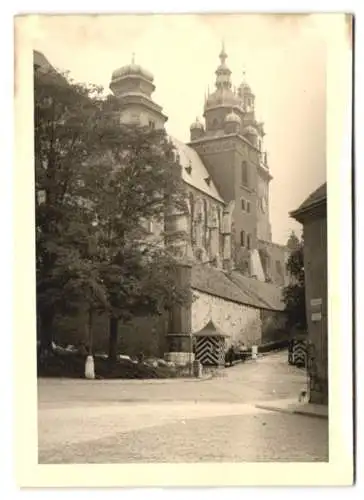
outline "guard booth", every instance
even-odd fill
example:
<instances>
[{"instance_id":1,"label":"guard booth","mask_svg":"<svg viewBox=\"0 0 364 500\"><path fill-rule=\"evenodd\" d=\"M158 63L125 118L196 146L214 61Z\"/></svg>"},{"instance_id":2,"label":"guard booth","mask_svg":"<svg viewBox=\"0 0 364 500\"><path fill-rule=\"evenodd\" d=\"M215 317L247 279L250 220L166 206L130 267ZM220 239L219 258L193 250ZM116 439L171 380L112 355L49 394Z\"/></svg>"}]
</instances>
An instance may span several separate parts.
<instances>
[{"instance_id":1,"label":"guard booth","mask_svg":"<svg viewBox=\"0 0 364 500\"><path fill-rule=\"evenodd\" d=\"M204 366L225 366L225 358L226 338L229 336L220 331L214 324L211 319L208 324L200 331L194 334L195 340L195 359L199 361Z\"/></svg>"},{"instance_id":2,"label":"guard booth","mask_svg":"<svg viewBox=\"0 0 364 500\"><path fill-rule=\"evenodd\" d=\"M296 333L293 338L291 338L289 342L288 355L288 363L295 366L300 367L306 367L307 365L308 355L307 351L308 347L307 338L307 334L303 333Z\"/></svg>"}]
</instances>

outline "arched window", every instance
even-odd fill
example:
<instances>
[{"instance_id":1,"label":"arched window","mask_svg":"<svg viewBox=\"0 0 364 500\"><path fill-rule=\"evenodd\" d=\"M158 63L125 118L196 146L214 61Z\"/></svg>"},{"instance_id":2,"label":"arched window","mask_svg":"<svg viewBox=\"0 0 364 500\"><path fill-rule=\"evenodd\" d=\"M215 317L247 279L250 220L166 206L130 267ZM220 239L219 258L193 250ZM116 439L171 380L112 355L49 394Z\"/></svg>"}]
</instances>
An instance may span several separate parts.
<instances>
[{"instance_id":1,"label":"arched window","mask_svg":"<svg viewBox=\"0 0 364 500\"><path fill-rule=\"evenodd\" d=\"M242 183L244 186L248 186L248 166L246 161L243 161L241 167L241 179Z\"/></svg>"},{"instance_id":2,"label":"arched window","mask_svg":"<svg viewBox=\"0 0 364 500\"><path fill-rule=\"evenodd\" d=\"M240 243L243 248L245 245L245 232L243 229L240 233Z\"/></svg>"}]
</instances>

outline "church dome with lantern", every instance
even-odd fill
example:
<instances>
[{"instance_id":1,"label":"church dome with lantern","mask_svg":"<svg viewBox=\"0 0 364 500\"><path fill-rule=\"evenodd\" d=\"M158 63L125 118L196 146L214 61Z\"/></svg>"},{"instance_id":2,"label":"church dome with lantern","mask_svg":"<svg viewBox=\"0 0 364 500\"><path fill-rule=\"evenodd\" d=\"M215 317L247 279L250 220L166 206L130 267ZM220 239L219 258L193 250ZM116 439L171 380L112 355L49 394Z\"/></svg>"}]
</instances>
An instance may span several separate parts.
<instances>
[{"instance_id":1,"label":"church dome with lantern","mask_svg":"<svg viewBox=\"0 0 364 500\"><path fill-rule=\"evenodd\" d=\"M131 63L123 66L113 71L111 80L114 82L123 78L130 77L136 77L141 78L148 81L152 83L154 79L153 74L141 66L135 63L135 56L133 55Z\"/></svg>"},{"instance_id":2,"label":"church dome with lantern","mask_svg":"<svg viewBox=\"0 0 364 500\"><path fill-rule=\"evenodd\" d=\"M215 72L216 76L216 83L215 81L216 90L212 93L208 95L205 101L205 111L218 107L240 107L241 101L238 95L236 95L232 89L231 76L231 71L226 63L227 55L223 44L219 57L220 59L220 64Z\"/></svg>"}]
</instances>

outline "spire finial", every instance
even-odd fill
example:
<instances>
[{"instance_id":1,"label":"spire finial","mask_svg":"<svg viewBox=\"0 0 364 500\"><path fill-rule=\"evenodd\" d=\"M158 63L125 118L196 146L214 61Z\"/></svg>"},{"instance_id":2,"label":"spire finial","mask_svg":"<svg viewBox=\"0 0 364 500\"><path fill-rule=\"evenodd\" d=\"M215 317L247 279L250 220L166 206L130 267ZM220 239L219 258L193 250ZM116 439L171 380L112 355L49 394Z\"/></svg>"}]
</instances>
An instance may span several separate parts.
<instances>
[{"instance_id":1,"label":"spire finial","mask_svg":"<svg viewBox=\"0 0 364 500\"><path fill-rule=\"evenodd\" d=\"M133 52L132 55L132 64L135 64L135 52Z\"/></svg>"},{"instance_id":2,"label":"spire finial","mask_svg":"<svg viewBox=\"0 0 364 500\"><path fill-rule=\"evenodd\" d=\"M227 55L225 49L225 43L224 39L222 39L222 43L221 50L219 57L220 59L222 64L224 64L225 61L228 56Z\"/></svg>"}]
</instances>

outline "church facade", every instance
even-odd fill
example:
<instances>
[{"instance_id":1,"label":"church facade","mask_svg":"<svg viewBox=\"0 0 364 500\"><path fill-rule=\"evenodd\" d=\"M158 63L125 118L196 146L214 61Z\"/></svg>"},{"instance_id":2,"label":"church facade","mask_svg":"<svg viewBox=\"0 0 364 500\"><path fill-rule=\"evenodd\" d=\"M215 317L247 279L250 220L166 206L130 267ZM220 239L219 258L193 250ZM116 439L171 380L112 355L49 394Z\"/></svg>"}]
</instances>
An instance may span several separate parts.
<instances>
[{"instance_id":1,"label":"church facade","mask_svg":"<svg viewBox=\"0 0 364 500\"><path fill-rule=\"evenodd\" d=\"M170 137L187 191L186 213L177 213L165 220L166 233L176 231L184 236L174 249L183 264L180 269L180 279L191 286L195 299L191 307L176 307L165 330L167 341L165 348L169 359L183 364L191 360L192 336L202 330L208 324L213 324L225 335L227 344L259 345L278 336L284 336L284 305L282 301L282 288L287 282L286 263L288 249L273 242L269 212L269 185L272 179L264 147L264 125L255 119L255 97L249 85L244 80L237 90L233 90L230 70L226 62L227 55L223 46L216 72L215 90L206 97L203 112L204 120L196 119L190 128L190 140L187 145L174 137ZM161 106L153 101L152 96L155 86L152 74L133 62L114 71L109 87L120 102L120 123L163 128L168 120ZM150 224L151 235L161 229Z\"/></svg>"},{"instance_id":2,"label":"church facade","mask_svg":"<svg viewBox=\"0 0 364 500\"><path fill-rule=\"evenodd\" d=\"M187 256L193 260L226 270L234 269L249 277L280 286L287 284L286 262L289 249L273 242L269 210L269 186L272 179L264 146L264 124L255 119L255 95L246 81L241 82L237 90L233 90L230 70L227 64L227 55L223 46L216 72L215 90L206 97L203 112L204 121L197 118L190 128L190 142L186 145L174 137L170 137L180 164L188 195L187 213L176 215L174 223L177 229L184 232L185 238L180 245L180 256ZM133 62L114 71L111 78L110 89L120 101L120 122L164 129L167 118L161 106L153 101L152 94L155 89L154 79L151 73Z\"/></svg>"}]
</instances>

